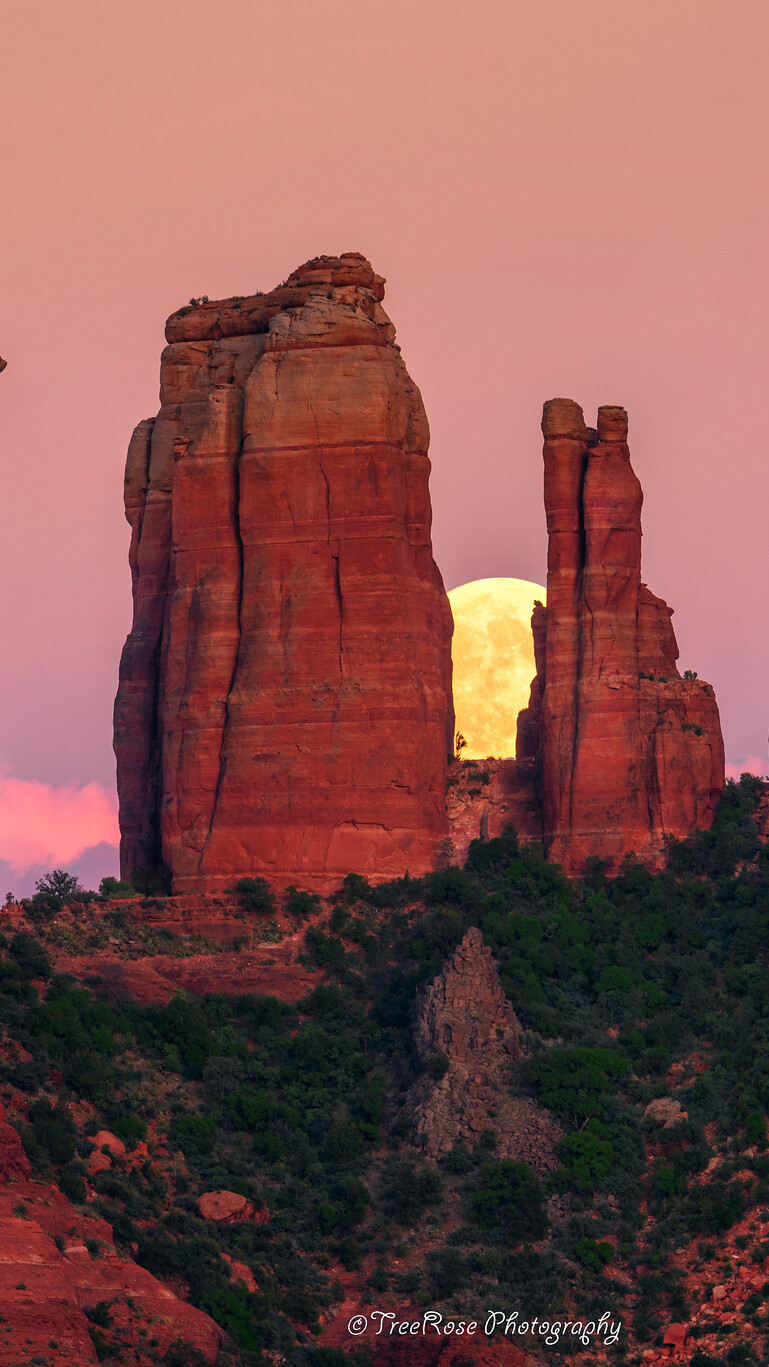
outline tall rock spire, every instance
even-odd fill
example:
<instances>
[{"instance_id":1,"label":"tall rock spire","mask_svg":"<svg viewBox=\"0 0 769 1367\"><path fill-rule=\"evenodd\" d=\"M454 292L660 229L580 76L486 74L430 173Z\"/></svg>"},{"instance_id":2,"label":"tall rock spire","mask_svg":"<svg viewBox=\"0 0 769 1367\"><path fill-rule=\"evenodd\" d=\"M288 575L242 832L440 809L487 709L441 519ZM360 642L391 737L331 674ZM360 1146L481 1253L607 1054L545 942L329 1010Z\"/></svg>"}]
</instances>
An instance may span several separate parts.
<instances>
[{"instance_id":1,"label":"tall rock spire","mask_svg":"<svg viewBox=\"0 0 769 1367\"><path fill-rule=\"evenodd\" d=\"M115 715L123 877L166 869L173 891L224 889L240 876L255 875L325 890L351 869L377 879L427 871L446 832L445 779L453 735L450 650L451 614L430 543L428 427L419 391L408 376L382 303L384 283L362 256L352 253L306 263L270 294L218 302L198 301L169 318L161 364L161 413L136 427L127 458L125 500L131 531L134 621L123 655Z\"/></svg>"},{"instance_id":2,"label":"tall rock spire","mask_svg":"<svg viewBox=\"0 0 769 1367\"><path fill-rule=\"evenodd\" d=\"M586 428L580 407L568 399L555 399L545 404L543 418L546 513L549 539L547 609L537 608L538 670L528 711L520 715L519 756L537 755L546 850L569 871L579 870L591 855L616 865L629 850L652 863L661 862L665 835L681 837L710 824L724 781L724 751L713 688L695 677L680 677L670 609L641 582L641 487L629 460L626 411L615 407L599 408L596 431Z\"/></svg>"}]
</instances>

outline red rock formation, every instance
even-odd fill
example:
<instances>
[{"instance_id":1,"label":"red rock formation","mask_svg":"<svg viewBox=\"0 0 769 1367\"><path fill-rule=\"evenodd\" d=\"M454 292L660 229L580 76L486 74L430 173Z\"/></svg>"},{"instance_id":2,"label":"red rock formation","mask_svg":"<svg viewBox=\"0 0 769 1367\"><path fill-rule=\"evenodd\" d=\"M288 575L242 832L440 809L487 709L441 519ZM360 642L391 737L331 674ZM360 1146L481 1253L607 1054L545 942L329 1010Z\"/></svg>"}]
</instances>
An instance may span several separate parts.
<instances>
[{"instance_id":1,"label":"red rock formation","mask_svg":"<svg viewBox=\"0 0 769 1367\"><path fill-rule=\"evenodd\" d=\"M0 1183L5 1184L11 1181L27 1181L31 1175L31 1165L22 1144L18 1131L6 1121L4 1108L0 1105Z\"/></svg>"},{"instance_id":2,"label":"red rock formation","mask_svg":"<svg viewBox=\"0 0 769 1367\"><path fill-rule=\"evenodd\" d=\"M351 869L376 879L426 871L445 832L444 785L453 732L450 680L451 613L431 551L427 422L419 393L408 375L381 304L384 283L363 257L353 253L307 263L270 294L187 307L169 318L161 367L161 413L136 427L129 450L124 493L130 527L135 620L123 654L115 717L123 876L166 868L174 892L222 889L244 874L326 890Z\"/></svg>"},{"instance_id":3,"label":"red rock formation","mask_svg":"<svg viewBox=\"0 0 769 1367\"><path fill-rule=\"evenodd\" d=\"M615 868L628 850L655 866L661 862L665 836L684 837L696 828L709 826L724 780L724 753L713 688L695 678L681 678L676 667L678 651L667 605L640 581L642 490L630 464L625 410L612 407L599 408L597 433L586 430L581 408L570 400L554 399L545 405L543 419L548 550L548 606L535 609L538 673L532 689L532 703L518 723L522 756L538 755L546 848L568 871L579 871L589 856L599 856Z\"/></svg>"},{"instance_id":4,"label":"red rock formation","mask_svg":"<svg viewBox=\"0 0 769 1367\"><path fill-rule=\"evenodd\" d=\"M207 993L277 995L287 1002L298 1002L317 984L319 974L294 962L298 944L268 945L265 951L227 951L214 954L196 954L184 959L169 955L155 955L132 959L113 953L93 951L85 958L61 953L55 956L57 969L96 983L112 999L131 998L143 1006L152 1003L167 1004L180 990L197 994Z\"/></svg>"},{"instance_id":5,"label":"red rock formation","mask_svg":"<svg viewBox=\"0 0 769 1367\"><path fill-rule=\"evenodd\" d=\"M223 1333L209 1317L183 1301L146 1270L118 1256L113 1244L110 1226L103 1220L81 1216L55 1185L22 1180L0 1185L0 1305L2 1309L2 1363L6 1367L34 1362L91 1364L98 1361L85 1311L103 1301L109 1302L113 1331L122 1348L132 1345L136 1367L149 1367L160 1360L170 1345L180 1340L197 1348L209 1362L216 1363ZM98 1254L92 1257L86 1241L98 1242ZM148 1329L154 1346L145 1347Z\"/></svg>"},{"instance_id":6,"label":"red rock formation","mask_svg":"<svg viewBox=\"0 0 769 1367\"><path fill-rule=\"evenodd\" d=\"M521 1025L503 991L490 949L484 945L480 930L471 927L440 975L425 989L415 1022L414 1041L417 1055L425 1066L441 1056L447 1069L437 1081L426 1076L417 1083L411 1102L414 1106L413 1137L431 1159L440 1159L460 1143L472 1148L486 1129L493 1128L497 1134L496 1156L530 1163L541 1175L557 1167L557 1143L563 1132L531 1098L510 1096L510 1064L523 1056Z\"/></svg>"},{"instance_id":7,"label":"red rock formation","mask_svg":"<svg viewBox=\"0 0 769 1367\"><path fill-rule=\"evenodd\" d=\"M485 840L501 836L508 825L512 825L523 840L542 840L542 817L534 786L533 760L489 759L475 761L462 761L452 766L447 787L447 809L450 837L449 855L451 862L464 864L472 840L479 838Z\"/></svg>"},{"instance_id":8,"label":"red rock formation","mask_svg":"<svg viewBox=\"0 0 769 1367\"><path fill-rule=\"evenodd\" d=\"M251 1202L240 1194L226 1190L219 1190L201 1194L197 1203L200 1217L218 1223L228 1224L249 1221L257 1223L265 1223L269 1218L269 1213L266 1207L256 1210Z\"/></svg>"}]
</instances>

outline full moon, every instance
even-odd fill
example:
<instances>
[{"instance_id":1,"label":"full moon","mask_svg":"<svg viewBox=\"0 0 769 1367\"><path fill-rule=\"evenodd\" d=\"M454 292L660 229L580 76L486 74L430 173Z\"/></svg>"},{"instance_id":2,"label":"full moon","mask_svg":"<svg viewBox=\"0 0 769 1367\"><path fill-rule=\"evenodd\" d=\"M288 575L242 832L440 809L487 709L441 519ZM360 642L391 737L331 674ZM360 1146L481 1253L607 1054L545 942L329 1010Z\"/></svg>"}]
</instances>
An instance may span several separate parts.
<instances>
[{"instance_id":1,"label":"full moon","mask_svg":"<svg viewBox=\"0 0 769 1367\"><path fill-rule=\"evenodd\" d=\"M528 705L530 688L535 672L531 617L535 599L545 603L546 589L535 583L513 578L488 578L461 585L448 593L455 625L452 649L453 671L453 693L456 718L455 728L468 742L461 754L465 759L501 758L515 756L517 717L519 711Z\"/></svg>"}]
</instances>

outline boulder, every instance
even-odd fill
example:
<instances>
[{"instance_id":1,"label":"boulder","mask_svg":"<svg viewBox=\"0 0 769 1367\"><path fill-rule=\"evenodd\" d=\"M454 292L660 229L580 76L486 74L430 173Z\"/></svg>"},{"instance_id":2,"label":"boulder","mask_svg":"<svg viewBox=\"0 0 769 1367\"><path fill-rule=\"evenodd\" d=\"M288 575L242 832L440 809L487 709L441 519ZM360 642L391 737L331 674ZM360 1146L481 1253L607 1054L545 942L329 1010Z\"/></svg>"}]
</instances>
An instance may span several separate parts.
<instances>
[{"instance_id":1,"label":"boulder","mask_svg":"<svg viewBox=\"0 0 769 1367\"><path fill-rule=\"evenodd\" d=\"M685 1323L675 1323L668 1326L665 1330L663 1336L663 1345L675 1348L679 1348L683 1346L688 1336L689 1330L689 1325Z\"/></svg>"},{"instance_id":2,"label":"boulder","mask_svg":"<svg viewBox=\"0 0 769 1367\"><path fill-rule=\"evenodd\" d=\"M246 1264L232 1258L228 1254L224 1253L221 1255L230 1267L230 1280L235 1284L239 1282L243 1283L249 1292L256 1292L259 1288L251 1270Z\"/></svg>"},{"instance_id":3,"label":"boulder","mask_svg":"<svg viewBox=\"0 0 769 1367\"><path fill-rule=\"evenodd\" d=\"M202 1218L211 1220L217 1223L234 1223L249 1220L262 1222L266 1215L255 1211L253 1205L241 1194L225 1190L202 1193L197 1202L199 1212Z\"/></svg>"},{"instance_id":4,"label":"boulder","mask_svg":"<svg viewBox=\"0 0 769 1367\"><path fill-rule=\"evenodd\" d=\"M94 1150L90 1156L87 1165L87 1171L90 1176L94 1176L101 1172L109 1170L112 1166L112 1161L109 1155L98 1150Z\"/></svg>"},{"instance_id":5,"label":"boulder","mask_svg":"<svg viewBox=\"0 0 769 1367\"><path fill-rule=\"evenodd\" d=\"M677 1100L671 1097L664 1097L653 1100L644 1108L644 1116L648 1116L666 1128L688 1117Z\"/></svg>"},{"instance_id":6,"label":"boulder","mask_svg":"<svg viewBox=\"0 0 769 1367\"><path fill-rule=\"evenodd\" d=\"M88 1140L98 1152L106 1148L112 1156L123 1157L126 1153L126 1147L123 1141L109 1131L102 1130Z\"/></svg>"}]
</instances>

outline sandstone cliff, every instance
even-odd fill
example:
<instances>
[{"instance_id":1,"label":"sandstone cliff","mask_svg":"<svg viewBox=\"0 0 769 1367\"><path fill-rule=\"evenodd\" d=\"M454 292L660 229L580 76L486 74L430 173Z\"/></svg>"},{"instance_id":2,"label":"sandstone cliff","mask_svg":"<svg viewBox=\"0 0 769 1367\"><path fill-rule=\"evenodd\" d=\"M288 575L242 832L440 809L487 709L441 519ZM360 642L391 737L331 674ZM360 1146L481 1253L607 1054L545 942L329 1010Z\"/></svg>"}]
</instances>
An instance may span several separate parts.
<instances>
[{"instance_id":1,"label":"sandstone cliff","mask_svg":"<svg viewBox=\"0 0 769 1367\"><path fill-rule=\"evenodd\" d=\"M625 410L614 407L599 408L597 431L587 429L578 404L557 398L544 405L543 423L548 552L547 609L538 606L533 617L538 667L530 705L519 720L519 755L536 756L547 853L571 872L580 870L589 856L598 856L615 866L629 850L652 865L661 863L666 834L680 838L710 824L724 781L724 753L717 707L712 687L693 676L680 677L670 609L641 582L641 488L630 464Z\"/></svg>"},{"instance_id":2,"label":"sandstone cliff","mask_svg":"<svg viewBox=\"0 0 769 1367\"><path fill-rule=\"evenodd\" d=\"M140 423L130 441L124 501L131 529L134 623L123 653L115 712L122 876L166 870L173 892L216 890L247 874L327 891L350 869L375 879L426 872L446 831L445 778L453 736L450 671L451 614L431 549L427 421L419 392L407 373L382 304L384 282L358 253L307 262L270 294L188 306L169 318L161 367L161 408L157 418Z\"/></svg>"},{"instance_id":3,"label":"sandstone cliff","mask_svg":"<svg viewBox=\"0 0 769 1367\"><path fill-rule=\"evenodd\" d=\"M432 1083L426 1078L417 1085L414 1101L413 1139L433 1160L441 1158L460 1143L471 1149L485 1130L493 1129L498 1137L494 1156L530 1163L541 1175L557 1167L556 1145L562 1133L547 1114L531 1098L510 1095L510 1064L522 1057L521 1026L502 989L490 950L484 945L480 929L470 929L444 969L426 989L419 1005L413 1037L418 1058L428 1067L433 1060L441 1057L447 1065L444 1075Z\"/></svg>"}]
</instances>

